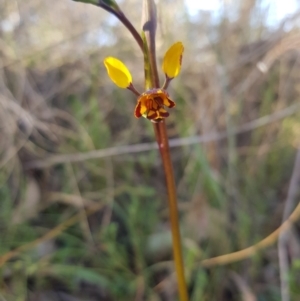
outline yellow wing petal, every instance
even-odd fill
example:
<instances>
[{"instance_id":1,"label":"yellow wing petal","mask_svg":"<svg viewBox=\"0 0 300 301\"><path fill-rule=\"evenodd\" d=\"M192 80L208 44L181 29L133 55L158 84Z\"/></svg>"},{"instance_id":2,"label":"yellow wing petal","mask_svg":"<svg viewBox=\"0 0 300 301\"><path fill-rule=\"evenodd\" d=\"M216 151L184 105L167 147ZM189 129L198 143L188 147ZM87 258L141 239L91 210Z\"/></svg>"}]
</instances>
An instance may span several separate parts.
<instances>
[{"instance_id":1,"label":"yellow wing petal","mask_svg":"<svg viewBox=\"0 0 300 301\"><path fill-rule=\"evenodd\" d=\"M162 68L167 77L171 79L175 77L179 74L181 67L182 56L184 49L183 45L181 42L177 42L170 47L166 53L164 57Z\"/></svg>"},{"instance_id":2,"label":"yellow wing petal","mask_svg":"<svg viewBox=\"0 0 300 301\"><path fill-rule=\"evenodd\" d=\"M108 74L110 78L115 84L121 88L128 88L132 82L132 77L128 69L123 62L113 57L108 57L104 60L104 64L107 70Z\"/></svg>"}]
</instances>

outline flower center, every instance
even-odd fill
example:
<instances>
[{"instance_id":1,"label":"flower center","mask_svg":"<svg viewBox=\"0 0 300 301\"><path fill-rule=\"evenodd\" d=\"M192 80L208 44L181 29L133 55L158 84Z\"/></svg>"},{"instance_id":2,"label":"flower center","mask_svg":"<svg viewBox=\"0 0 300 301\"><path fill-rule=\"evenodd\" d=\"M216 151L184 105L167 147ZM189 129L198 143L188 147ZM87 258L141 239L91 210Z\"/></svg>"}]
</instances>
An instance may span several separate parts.
<instances>
[{"instance_id":1,"label":"flower center","mask_svg":"<svg viewBox=\"0 0 300 301\"><path fill-rule=\"evenodd\" d=\"M163 106L163 99L162 101L161 97L155 96L157 97L149 98L145 101L145 106L146 106L148 110L155 110L155 111L159 109L159 108Z\"/></svg>"},{"instance_id":2,"label":"flower center","mask_svg":"<svg viewBox=\"0 0 300 301\"><path fill-rule=\"evenodd\" d=\"M168 117L169 113L165 110L165 106L170 108L175 106L175 104L172 100L168 98L168 93L160 89L152 89L145 92L139 97L137 105L135 109L135 116L138 118L142 116L148 119L153 120L153 119L157 120Z\"/></svg>"}]
</instances>

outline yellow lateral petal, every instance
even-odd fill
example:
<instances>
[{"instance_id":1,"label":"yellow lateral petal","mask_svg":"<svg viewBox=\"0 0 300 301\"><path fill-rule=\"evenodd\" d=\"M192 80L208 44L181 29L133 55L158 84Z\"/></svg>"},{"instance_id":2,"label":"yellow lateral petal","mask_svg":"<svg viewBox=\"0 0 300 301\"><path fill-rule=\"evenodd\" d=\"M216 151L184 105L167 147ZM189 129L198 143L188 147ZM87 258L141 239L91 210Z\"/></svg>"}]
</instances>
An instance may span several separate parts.
<instances>
[{"instance_id":1,"label":"yellow lateral petal","mask_svg":"<svg viewBox=\"0 0 300 301\"><path fill-rule=\"evenodd\" d=\"M177 42L170 47L166 53L164 57L162 68L167 77L171 79L175 77L179 74L181 67L182 56L184 49L183 45L181 42Z\"/></svg>"},{"instance_id":2,"label":"yellow lateral petal","mask_svg":"<svg viewBox=\"0 0 300 301\"><path fill-rule=\"evenodd\" d=\"M104 64L107 70L108 74L110 78L115 84L121 88L128 88L132 81L132 77L128 69L124 64L124 63L117 59L113 57L108 57L104 60Z\"/></svg>"},{"instance_id":3,"label":"yellow lateral petal","mask_svg":"<svg viewBox=\"0 0 300 301\"><path fill-rule=\"evenodd\" d=\"M140 110L142 116L147 110L148 110L146 106L142 103L141 104L141 109Z\"/></svg>"}]
</instances>

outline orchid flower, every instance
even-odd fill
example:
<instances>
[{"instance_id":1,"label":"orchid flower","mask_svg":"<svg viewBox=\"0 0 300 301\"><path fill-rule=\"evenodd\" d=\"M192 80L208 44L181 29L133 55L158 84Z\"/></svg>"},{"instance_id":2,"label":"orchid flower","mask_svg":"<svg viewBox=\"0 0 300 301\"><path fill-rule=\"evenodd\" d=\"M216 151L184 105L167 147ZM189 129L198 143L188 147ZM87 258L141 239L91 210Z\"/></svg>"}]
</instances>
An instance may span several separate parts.
<instances>
[{"instance_id":1,"label":"orchid flower","mask_svg":"<svg viewBox=\"0 0 300 301\"><path fill-rule=\"evenodd\" d=\"M116 58L112 57L108 57L103 61L111 80L119 87L128 89L138 96L137 103L134 113L135 117L139 118L142 116L150 120L158 121L169 116L169 114L165 108L171 108L175 106L175 102L170 99L169 95L165 89L170 81L177 76L180 72L182 60L182 56L184 49L183 45L180 41L171 46L165 54L163 61L162 68L165 75L165 83L162 88L153 88L141 94L134 88L132 81L132 76L125 64Z\"/></svg>"}]
</instances>

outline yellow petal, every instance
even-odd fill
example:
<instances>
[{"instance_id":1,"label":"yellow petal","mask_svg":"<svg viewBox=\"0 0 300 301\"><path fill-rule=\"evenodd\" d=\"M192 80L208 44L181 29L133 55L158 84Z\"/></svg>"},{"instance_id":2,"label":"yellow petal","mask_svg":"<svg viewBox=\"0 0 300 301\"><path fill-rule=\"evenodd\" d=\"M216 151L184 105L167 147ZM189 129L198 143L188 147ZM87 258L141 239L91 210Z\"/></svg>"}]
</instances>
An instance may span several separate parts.
<instances>
[{"instance_id":1,"label":"yellow petal","mask_svg":"<svg viewBox=\"0 0 300 301\"><path fill-rule=\"evenodd\" d=\"M176 42L178 43L173 44L166 53L164 57L162 68L167 77L171 79L175 77L179 74L181 67L182 56L184 49L183 44L180 42Z\"/></svg>"},{"instance_id":2,"label":"yellow petal","mask_svg":"<svg viewBox=\"0 0 300 301\"><path fill-rule=\"evenodd\" d=\"M115 84L121 88L128 88L132 82L132 77L127 67L119 60L113 57L108 57L104 60L104 64L107 70L108 74L110 78Z\"/></svg>"},{"instance_id":3,"label":"yellow petal","mask_svg":"<svg viewBox=\"0 0 300 301\"><path fill-rule=\"evenodd\" d=\"M142 116L147 110L148 110L146 106L143 104L141 104L141 107L140 112Z\"/></svg>"}]
</instances>

